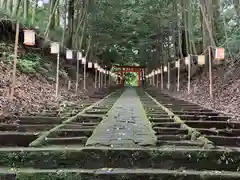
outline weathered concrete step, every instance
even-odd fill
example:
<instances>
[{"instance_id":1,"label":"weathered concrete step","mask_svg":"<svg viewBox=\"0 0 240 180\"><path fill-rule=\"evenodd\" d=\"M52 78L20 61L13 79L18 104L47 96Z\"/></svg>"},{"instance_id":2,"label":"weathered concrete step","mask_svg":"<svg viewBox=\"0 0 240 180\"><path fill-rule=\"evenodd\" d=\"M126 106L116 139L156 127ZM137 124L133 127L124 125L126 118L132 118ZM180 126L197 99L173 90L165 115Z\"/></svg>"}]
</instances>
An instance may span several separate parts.
<instances>
[{"instance_id":1,"label":"weathered concrete step","mask_svg":"<svg viewBox=\"0 0 240 180\"><path fill-rule=\"evenodd\" d=\"M207 128L211 129L209 128L224 129L240 129L240 124L239 122L235 122L219 121L187 121L184 123L191 127L196 128Z\"/></svg>"},{"instance_id":2,"label":"weathered concrete step","mask_svg":"<svg viewBox=\"0 0 240 180\"><path fill-rule=\"evenodd\" d=\"M179 141L158 141L157 145L159 146L162 145L160 146L165 145L174 145L176 149L176 146L181 146L185 147L183 146L192 147L198 148L196 147L202 147L202 144L200 142L188 140L183 140Z\"/></svg>"},{"instance_id":3,"label":"weathered concrete step","mask_svg":"<svg viewBox=\"0 0 240 180\"><path fill-rule=\"evenodd\" d=\"M165 116L166 112L163 110L151 110L147 111L145 107L144 108L147 114L161 114L159 115L164 114ZM147 106L146 103L145 105Z\"/></svg>"},{"instance_id":4,"label":"weathered concrete step","mask_svg":"<svg viewBox=\"0 0 240 180\"><path fill-rule=\"evenodd\" d=\"M5 174L10 174L7 180L24 179L49 179L50 176L51 179L74 180L78 179L85 180L117 180L121 179L128 180L167 180L171 179L188 180L201 180L205 179L212 180L218 180L216 179L226 180L239 179L240 175L238 172L224 171L205 171L183 170L179 170L157 169L129 169L113 168L91 169L93 170L87 169L58 169L58 172L54 169L41 169L21 168L17 170L11 170L4 168L0 168L0 178L7 178ZM16 179L9 179L14 178Z\"/></svg>"},{"instance_id":5,"label":"weathered concrete step","mask_svg":"<svg viewBox=\"0 0 240 180\"><path fill-rule=\"evenodd\" d=\"M103 115L105 114L109 111L103 110L98 110L94 109L96 110L89 110L84 113L89 114L93 114L96 115L94 114L100 115L98 114Z\"/></svg>"},{"instance_id":6,"label":"weathered concrete step","mask_svg":"<svg viewBox=\"0 0 240 180\"><path fill-rule=\"evenodd\" d=\"M21 125L17 124L12 124L0 123L0 131L15 131L26 132L30 132L34 131L32 132L42 131L46 131L52 128L58 124L39 124L35 125L19 124Z\"/></svg>"},{"instance_id":7,"label":"weathered concrete step","mask_svg":"<svg viewBox=\"0 0 240 180\"><path fill-rule=\"evenodd\" d=\"M81 146L79 145L84 145L86 142L88 138L87 136L84 136L80 137L67 137L53 138L49 138L45 139L45 143L47 144L56 145L68 145L75 144Z\"/></svg>"},{"instance_id":8,"label":"weathered concrete step","mask_svg":"<svg viewBox=\"0 0 240 180\"><path fill-rule=\"evenodd\" d=\"M55 117L59 116L59 112L55 111L46 111L44 112L31 112L31 114L30 112L31 116L40 116L51 117Z\"/></svg>"},{"instance_id":9,"label":"weathered concrete step","mask_svg":"<svg viewBox=\"0 0 240 180\"><path fill-rule=\"evenodd\" d=\"M199 106L198 105L190 104L178 103L174 101L176 100L159 100L159 104L160 103L164 106L168 108L179 107L184 108L182 109L186 108L186 109L190 107L191 108L199 108ZM163 102L168 102L166 101L171 101L175 104L166 104Z\"/></svg>"},{"instance_id":10,"label":"weathered concrete step","mask_svg":"<svg viewBox=\"0 0 240 180\"><path fill-rule=\"evenodd\" d=\"M90 118L88 117L101 118L103 117L103 114L82 114L81 117Z\"/></svg>"},{"instance_id":11,"label":"weathered concrete step","mask_svg":"<svg viewBox=\"0 0 240 180\"><path fill-rule=\"evenodd\" d=\"M92 127L96 127L98 124L98 122L71 122L73 123L66 124L63 128L65 127L69 129L74 129L83 128Z\"/></svg>"},{"instance_id":12,"label":"weathered concrete step","mask_svg":"<svg viewBox=\"0 0 240 180\"><path fill-rule=\"evenodd\" d=\"M58 117L50 117L38 116L40 117L34 116L22 116L20 117L12 117L0 119L1 124L2 123L6 123L13 122L20 124L59 124L61 123L63 119L62 119Z\"/></svg>"},{"instance_id":13,"label":"weathered concrete step","mask_svg":"<svg viewBox=\"0 0 240 180\"><path fill-rule=\"evenodd\" d=\"M38 137L39 133L33 132L1 132L0 135L0 146L27 146Z\"/></svg>"},{"instance_id":14,"label":"weathered concrete step","mask_svg":"<svg viewBox=\"0 0 240 180\"><path fill-rule=\"evenodd\" d=\"M222 116L216 116L200 115L185 115L181 114L183 115L178 115L178 117L179 117L183 120L204 120L219 121L226 121L232 117Z\"/></svg>"},{"instance_id":15,"label":"weathered concrete step","mask_svg":"<svg viewBox=\"0 0 240 180\"><path fill-rule=\"evenodd\" d=\"M102 114L101 116L97 115L98 116L81 116L74 121L75 122L100 122L102 119Z\"/></svg>"},{"instance_id":16,"label":"weathered concrete step","mask_svg":"<svg viewBox=\"0 0 240 180\"><path fill-rule=\"evenodd\" d=\"M73 129L69 129L63 128L65 129L59 129L59 130L55 132L50 136L49 137L75 137L85 136L89 137L92 133L94 128L89 128Z\"/></svg>"},{"instance_id":17,"label":"weathered concrete step","mask_svg":"<svg viewBox=\"0 0 240 180\"><path fill-rule=\"evenodd\" d=\"M180 128L180 126L181 124L174 122L154 122L152 126L155 127L167 127L176 128Z\"/></svg>"},{"instance_id":18,"label":"weathered concrete step","mask_svg":"<svg viewBox=\"0 0 240 180\"><path fill-rule=\"evenodd\" d=\"M0 162L1 166L10 167L26 167L48 169L71 168L84 168L88 169L109 168L130 168L134 169L139 168L166 168L174 170L184 169L185 170L217 170L221 169L223 171L238 171L239 169L240 151L230 151L218 149L206 150L186 147L184 148L164 148L152 150L148 148L144 150L131 148L126 149L122 148L118 149L106 148L99 149L93 148L79 148L80 144L76 147L68 148L61 147L57 149L52 147L46 148L34 148L26 150L20 149L17 151L12 149L7 151L2 151L0 147Z\"/></svg>"},{"instance_id":19,"label":"weathered concrete step","mask_svg":"<svg viewBox=\"0 0 240 180\"><path fill-rule=\"evenodd\" d=\"M169 118L170 116L166 113L155 113L151 112L153 113L149 113L146 115L150 118Z\"/></svg>"},{"instance_id":20,"label":"weathered concrete step","mask_svg":"<svg viewBox=\"0 0 240 180\"><path fill-rule=\"evenodd\" d=\"M177 141L183 140L187 140L190 138L188 136L179 134L177 135L168 135L164 134L166 135L157 135L157 139L160 140L169 140L176 141L179 140Z\"/></svg>"},{"instance_id":21,"label":"weathered concrete step","mask_svg":"<svg viewBox=\"0 0 240 180\"><path fill-rule=\"evenodd\" d=\"M156 133L158 135L181 135L186 134L189 132L185 129L175 128L159 127L153 127L153 129Z\"/></svg>"},{"instance_id":22,"label":"weathered concrete step","mask_svg":"<svg viewBox=\"0 0 240 180\"><path fill-rule=\"evenodd\" d=\"M112 104L108 105L100 104L98 105L93 107L93 109L98 109L105 110L109 110L112 106Z\"/></svg>"},{"instance_id":23,"label":"weathered concrete step","mask_svg":"<svg viewBox=\"0 0 240 180\"><path fill-rule=\"evenodd\" d=\"M197 128L198 131L206 135L210 135L225 136L233 137L236 136L240 136L240 129L224 129L208 128L207 129L201 128Z\"/></svg>"},{"instance_id":24,"label":"weathered concrete step","mask_svg":"<svg viewBox=\"0 0 240 180\"><path fill-rule=\"evenodd\" d=\"M214 112L211 110L199 108L192 108L190 107L186 109L187 108L177 107L170 107L168 108L172 111L180 111L195 112Z\"/></svg>"},{"instance_id":25,"label":"weathered concrete step","mask_svg":"<svg viewBox=\"0 0 240 180\"><path fill-rule=\"evenodd\" d=\"M144 107L144 108L147 114L152 114L150 113L157 114L166 114L166 112L162 110L147 110L145 106Z\"/></svg>"},{"instance_id":26,"label":"weathered concrete step","mask_svg":"<svg viewBox=\"0 0 240 180\"><path fill-rule=\"evenodd\" d=\"M159 123L157 122L162 123L167 122L165 123L169 122L171 122L175 121L171 118L170 117L169 115L167 118L155 117L149 117L149 120L153 123Z\"/></svg>"},{"instance_id":27,"label":"weathered concrete step","mask_svg":"<svg viewBox=\"0 0 240 180\"><path fill-rule=\"evenodd\" d=\"M174 114L179 115L193 115L197 116L195 115L199 116L197 115L212 116L218 116L219 114L220 113L213 112L199 111L201 112L197 111L196 112L192 111L189 111L185 110L187 111L173 111Z\"/></svg>"},{"instance_id":28,"label":"weathered concrete step","mask_svg":"<svg viewBox=\"0 0 240 180\"><path fill-rule=\"evenodd\" d=\"M215 144L219 146L226 146L231 147L229 146L236 147L240 147L240 136L235 137L219 136L209 135L204 136L207 138Z\"/></svg>"}]
</instances>

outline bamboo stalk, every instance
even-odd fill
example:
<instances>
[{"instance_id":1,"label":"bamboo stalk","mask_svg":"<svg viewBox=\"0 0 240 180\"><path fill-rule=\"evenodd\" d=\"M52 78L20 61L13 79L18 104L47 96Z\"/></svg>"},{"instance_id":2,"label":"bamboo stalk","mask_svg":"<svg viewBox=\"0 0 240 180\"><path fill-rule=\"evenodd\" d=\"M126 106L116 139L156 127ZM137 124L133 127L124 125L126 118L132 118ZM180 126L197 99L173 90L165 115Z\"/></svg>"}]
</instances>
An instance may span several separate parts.
<instances>
[{"instance_id":1,"label":"bamboo stalk","mask_svg":"<svg viewBox=\"0 0 240 180\"><path fill-rule=\"evenodd\" d=\"M213 93L212 90L213 92L212 87L213 84L212 79L212 63L211 52L211 48L210 45L208 50L209 52L209 93L211 100L213 97Z\"/></svg>"},{"instance_id":2,"label":"bamboo stalk","mask_svg":"<svg viewBox=\"0 0 240 180\"><path fill-rule=\"evenodd\" d=\"M56 98L58 98L59 92L59 69L60 59L60 55L58 51L57 58L57 65L56 78Z\"/></svg>"},{"instance_id":3,"label":"bamboo stalk","mask_svg":"<svg viewBox=\"0 0 240 180\"><path fill-rule=\"evenodd\" d=\"M12 85L11 89L10 98L12 101L14 94L14 93L16 82L16 69L17 61L18 49L19 33L19 22L17 22L16 27L15 41L14 54L14 61L13 68L12 81Z\"/></svg>"}]
</instances>

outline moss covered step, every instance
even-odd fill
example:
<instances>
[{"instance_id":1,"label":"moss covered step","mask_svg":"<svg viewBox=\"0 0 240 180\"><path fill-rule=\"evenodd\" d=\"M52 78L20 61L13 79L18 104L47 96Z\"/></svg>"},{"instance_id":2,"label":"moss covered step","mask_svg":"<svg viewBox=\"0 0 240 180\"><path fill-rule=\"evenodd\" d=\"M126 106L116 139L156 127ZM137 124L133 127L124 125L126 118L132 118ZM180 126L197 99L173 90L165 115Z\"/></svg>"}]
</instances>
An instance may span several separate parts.
<instances>
[{"instance_id":1,"label":"moss covered step","mask_svg":"<svg viewBox=\"0 0 240 180\"><path fill-rule=\"evenodd\" d=\"M240 147L240 136L233 137L219 136L210 135L206 135L205 137L212 141L215 144L219 146L227 146L236 147Z\"/></svg>"},{"instance_id":2,"label":"moss covered step","mask_svg":"<svg viewBox=\"0 0 240 180\"><path fill-rule=\"evenodd\" d=\"M44 144L47 145L74 145L84 146L84 145L86 142L88 138L87 136L82 136L80 137L53 137L55 138L50 137L46 138Z\"/></svg>"},{"instance_id":3,"label":"moss covered step","mask_svg":"<svg viewBox=\"0 0 240 180\"><path fill-rule=\"evenodd\" d=\"M153 122L152 125L153 128L158 127L163 127L176 128L180 128L181 124L179 123L168 121L170 122L163 122L159 121L161 122Z\"/></svg>"},{"instance_id":4,"label":"moss covered step","mask_svg":"<svg viewBox=\"0 0 240 180\"><path fill-rule=\"evenodd\" d=\"M166 135L164 134L173 135L184 135L188 134L188 131L185 129L176 128L160 127L153 127L153 129L156 133L158 135Z\"/></svg>"},{"instance_id":5,"label":"moss covered step","mask_svg":"<svg viewBox=\"0 0 240 180\"><path fill-rule=\"evenodd\" d=\"M184 111L178 111L180 110L176 111L173 111L174 114L179 115L197 115L201 116L199 115L210 116L217 116L220 114L216 112L199 111L186 111L188 110ZM227 118L229 118L228 116Z\"/></svg>"},{"instance_id":6,"label":"moss covered step","mask_svg":"<svg viewBox=\"0 0 240 180\"><path fill-rule=\"evenodd\" d=\"M14 124L0 123L0 131L11 131L28 132L35 132L46 131L52 128L58 124L28 124L30 125L26 124Z\"/></svg>"},{"instance_id":7,"label":"moss covered step","mask_svg":"<svg viewBox=\"0 0 240 180\"><path fill-rule=\"evenodd\" d=\"M0 146L22 146L26 147L33 141L38 137L39 133L35 132L13 132L9 131L11 132L0 132Z\"/></svg>"},{"instance_id":8,"label":"moss covered step","mask_svg":"<svg viewBox=\"0 0 240 180\"><path fill-rule=\"evenodd\" d=\"M146 112L147 113L155 112L162 113L166 113L161 109L160 108L156 109L158 108L150 109L147 107L149 105L144 105L146 104L143 105ZM142 101L142 100L141 99L141 101Z\"/></svg>"},{"instance_id":9,"label":"moss covered step","mask_svg":"<svg viewBox=\"0 0 240 180\"><path fill-rule=\"evenodd\" d=\"M89 128L73 129L69 129L63 128L65 129L60 129L56 131L47 137L74 137L87 136L87 137L91 136L92 133L94 128Z\"/></svg>"},{"instance_id":10,"label":"moss covered step","mask_svg":"<svg viewBox=\"0 0 240 180\"><path fill-rule=\"evenodd\" d=\"M91 109L103 110L108 111L111 107L111 105L98 105L100 106L96 106Z\"/></svg>"},{"instance_id":11,"label":"moss covered step","mask_svg":"<svg viewBox=\"0 0 240 180\"><path fill-rule=\"evenodd\" d=\"M79 123L83 122L81 123L85 122L83 123L89 123L87 122L92 123L98 123L102 120L102 116L98 117L100 116L89 116L91 117L87 116L81 116L79 117L70 123L81 122Z\"/></svg>"},{"instance_id":12,"label":"moss covered step","mask_svg":"<svg viewBox=\"0 0 240 180\"><path fill-rule=\"evenodd\" d=\"M148 118L169 118L169 115L166 113L162 113L152 112L147 114Z\"/></svg>"},{"instance_id":13,"label":"moss covered step","mask_svg":"<svg viewBox=\"0 0 240 180\"><path fill-rule=\"evenodd\" d=\"M149 120L153 123L163 122L163 123L167 122L165 123L169 122L173 122L175 120L169 117L167 118L151 117L148 117Z\"/></svg>"},{"instance_id":14,"label":"moss covered step","mask_svg":"<svg viewBox=\"0 0 240 180\"><path fill-rule=\"evenodd\" d=\"M229 129L231 128L224 129L208 128L196 128L198 131L206 135L212 135L223 136L232 137L236 136L234 137L240 136L240 129Z\"/></svg>"},{"instance_id":15,"label":"moss covered step","mask_svg":"<svg viewBox=\"0 0 240 180\"><path fill-rule=\"evenodd\" d=\"M186 115L182 114L177 116L184 120L204 120L219 121L226 121L232 117L224 116L216 116L202 115L204 114L200 115L197 114L193 115Z\"/></svg>"},{"instance_id":16,"label":"moss covered step","mask_svg":"<svg viewBox=\"0 0 240 180\"><path fill-rule=\"evenodd\" d=\"M98 122L80 122L82 123L76 122L71 122L73 123L65 124L66 125L61 127L61 128L76 129L85 127L84 128L90 127L91 128L96 127L97 124L98 126Z\"/></svg>"},{"instance_id":17,"label":"moss covered step","mask_svg":"<svg viewBox=\"0 0 240 180\"><path fill-rule=\"evenodd\" d=\"M82 113L82 117L89 118L91 117L96 118L101 118L105 115L103 114L88 114L84 113L83 115Z\"/></svg>"},{"instance_id":18,"label":"moss covered step","mask_svg":"<svg viewBox=\"0 0 240 180\"><path fill-rule=\"evenodd\" d=\"M84 113L89 114L103 114L103 115L107 113L108 111L109 110L96 109L92 109L87 111Z\"/></svg>"},{"instance_id":19,"label":"moss covered step","mask_svg":"<svg viewBox=\"0 0 240 180\"><path fill-rule=\"evenodd\" d=\"M0 119L0 123L5 123L14 122L20 124L59 124L61 123L63 119L59 117L53 117L37 116L21 116L19 117L7 117Z\"/></svg>"},{"instance_id":20,"label":"moss covered step","mask_svg":"<svg viewBox=\"0 0 240 180\"><path fill-rule=\"evenodd\" d=\"M186 170L188 171L182 170L183 171L160 169L119 169L121 168L115 169L111 169L107 168L91 170L85 169L59 169L58 171L50 169L49 170L29 169L7 170L9 169L0 168L0 179L15 180L57 180L61 179L62 180L90 180L88 179L95 180L167 180L171 179L180 180L220 180L218 179L225 180L234 180L240 178L240 174L236 172L208 171L200 171Z\"/></svg>"},{"instance_id":21,"label":"moss covered step","mask_svg":"<svg viewBox=\"0 0 240 180\"><path fill-rule=\"evenodd\" d=\"M190 138L187 134L181 134L173 135L169 134L165 134L163 135L157 135L157 140L161 140L176 141L187 140L191 140L191 136Z\"/></svg>"},{"instance_id":22,"label":"moss covered step","mask_svg":"<svg viewBox=\"0 0 240 180\"><path fill-rule=\"evenodd\" d=\"M145 150L136 148L127 148L113 149L103 148L99 149L95 148L81 148L77 147L67 148L62 147L56 148L40 148L12 149L0 149L0 162L1 166L10 167L29 167L45 169L70 168L78 168L95 169L108 167L109 168L165 168L173 170L179 169L206 170L218 170L239 171L240 167L240 151L234 150L228 150L224 151L220 149L208 150L189 148L174 148L153 149L149 148Z\"/></svg>"},{"instance_id":23,"label":"moss covered step","mask_svg":"<svg viewBox=\"0 0 240 180\"><path fill-rule=\"evenodd\" d=\"M198 147L202 147L202 144L203 143L189 140L173 141L171 140L172 141L164 140L159 140L157 143L158 146L173 146L174 148L183 147L192 147L196 148Z\"/></svg>"},{"instance_id":24,"label":"moss covered step","mask_svg":"<svg viewBox=\"0 0 240 180\"><path fill-rule=\"evenodd\" d=\"M219 121L214 121L208 120L210 121L206 121L202 120L204 121L185 121L186 124L194 128L208 128L225 129L240 129L240 123L238 122L229 122L225 121L227 122Z\"/></svg>"}]
</instances>

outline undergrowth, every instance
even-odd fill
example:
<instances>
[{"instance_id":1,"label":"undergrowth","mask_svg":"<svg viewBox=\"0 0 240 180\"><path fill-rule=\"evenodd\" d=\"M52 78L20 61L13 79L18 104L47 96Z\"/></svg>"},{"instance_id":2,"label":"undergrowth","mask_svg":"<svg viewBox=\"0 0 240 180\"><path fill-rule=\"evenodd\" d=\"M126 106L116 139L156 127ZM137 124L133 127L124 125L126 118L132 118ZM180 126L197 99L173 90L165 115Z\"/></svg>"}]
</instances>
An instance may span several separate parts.
<instances>
[{"instance_id":1,"label":"undergrowth","mask_svg":"<svg viewBox=\"0 0 240 180\"><path fill-rule=\"evenodd\" d=\"M22 56L17 59L17 69L22 72L28 74L36 73L40 68L41 66L41 57L35 54L29 53L27 54ZM10 55L8 59L8 63L12 65L13 65L13 63L14 55Z\"/></svg>"}]
</instances>

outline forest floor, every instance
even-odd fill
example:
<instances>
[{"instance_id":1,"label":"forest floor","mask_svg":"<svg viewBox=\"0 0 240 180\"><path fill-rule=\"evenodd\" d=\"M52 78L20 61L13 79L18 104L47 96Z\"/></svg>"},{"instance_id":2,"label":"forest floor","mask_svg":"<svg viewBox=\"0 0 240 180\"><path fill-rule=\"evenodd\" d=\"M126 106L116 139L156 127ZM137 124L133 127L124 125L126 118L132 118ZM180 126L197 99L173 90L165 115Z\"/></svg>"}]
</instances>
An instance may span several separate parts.
<instances>
[{"instance_id":1,"label":"forest floor","mask_svg":"<svg viewBox=\"0 0 240 180\"><path fill-rule=\"evenodd\" d=\"M46 59L42 57L37 54L28 54L22 55L18 58L16 86L15 90L14 99L10 101L9 97L11 86L12 77L11 73L13 68L11 54L13 54L13 45L7 45L3 43L0 43L0 48L2 57L0 57L0 116L2 115L6 116L11 114L18 115L26 115L32 112L38 112L53 109L58 109L60 104L74 103L78 103L82 100L87 98L94 93L93 82L92 78L88 73L87 91L82 91L83 83L83 77L79 74L79 91L76 95L75 90L75 83L72 83L70 91L68 89L68 85L69 77L67 73L60 67L60 95L58 101L55 95L55 79L56 69L54 64L50 59ZM7 54L11 53L6 57L3 56L4 52Z\"/></svg>"},{"instance_id":2,"label":"forest floor","mask_svg":"<svg viewBox=\"0 0 240 180\"><path fill-rule=\"evenodd\" d=\"M179 92L171 91L169 94L175 97L190 101L196 103L205 107L215 109L222 112L236 115L240 115L240 110L239 112L240 106L240 63L235 63L230 65L222 65L214 68L212 73L213 81L213 98L211 101L209 94L209 73L205 71L202 72L196 76L192 78L191 83L191 92L192 93L188 94L187 85L187 80L181 81L181 87Z\"/></svg>"}]
</instances>

